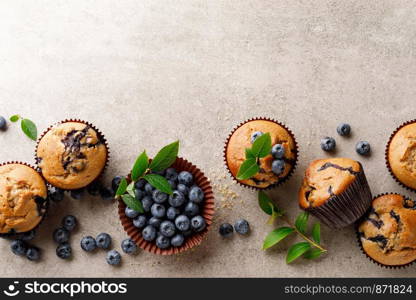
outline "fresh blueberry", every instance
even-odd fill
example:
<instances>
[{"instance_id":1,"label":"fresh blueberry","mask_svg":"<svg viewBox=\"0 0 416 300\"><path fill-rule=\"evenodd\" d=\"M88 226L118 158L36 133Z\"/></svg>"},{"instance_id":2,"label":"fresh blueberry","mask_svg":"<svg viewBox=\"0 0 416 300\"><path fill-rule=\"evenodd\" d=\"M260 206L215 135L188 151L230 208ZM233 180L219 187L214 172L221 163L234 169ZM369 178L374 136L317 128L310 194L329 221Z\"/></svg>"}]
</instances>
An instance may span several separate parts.
<instances>
[{"instance_id":1,"label":"fresh blueberry","mask_svg":"<svg viewBox=\"0 0 416 300\"><path fill-rule=\"evenodd\" d=\"M183 245L185 239L183 235L181 234L176 234L176 235L172 237L170 242L173 247L179 247Z\"/></svg>"},{"instance_id":2,"label":"fresh blueberry","mask_svg":"<svg viewBox=\"0 0 416 300\"><path fill-rule=\"evenodd\" d=\"M189 193L189 189L186 185L182 184L178 184L176 189L180 192L185 196L187 196Z\"/></svg>"},{"instance_id":3,"label":"fresh blueberry","mask_svg":"<svg viewBox=\"0 0 416 300\"><path fill-rule=\"evenodd\" d=\"M132 239L128 238L126 239L124 239L121 244L121 247L124 252L128 254L132 254L136 252L137 250L137 246L135 242Z\"/></svg>"},{"instance_id":4,"label":"fresh blueberry","mask_svg":"<svg viewBox=\"0 0 416 300\"><path fill-rule=\"evenodd\" d=\"M72 253L72 249L71 247L68 243L65 243L58 245L56 249L56 254L59 258L63 259L67 259L71 257Z\"/></svg>"},{"instance_id":5,"label":"fresh blueberry","mask_svg":"<svg viewBox=\"0 0 416 300\"><path fill-rule=\"evenodd\" d=\"M322 150L330 152L330 151L334 151L336 146L336 142L334 138L330 137L326 137L321 140L321 148Z\"/></svg>"},{"instance_id":6,"label":"fresh blueberry","mask_svg":"<svg viewBox=\"0 0 416 300\"><path fill-rule=\"evenodd\" d=\"M225 223L220 226L219 231L220 235L224 237L230 237L233 233L234 230L232 225L228 223Z\"/></svg>"},{"instance_id":7,"label":"fresh blueberry","mask_svg":"<svg viewBox=\"0 0 416 300\"><path fill-rule=\"evenodd\" d=\"M159 228L162 221L161 220L161 219L155 217L151 217L148 222L148 225L150 225L156 228Z\"/></svg>"},{"instance_id":8,"label":"fresh blueberry","mask_svg":"<svg viewBox=\"0 0 416 300\"><path fill-rule=\"evenodd\" d=\"M36 261L40 259L40 249L36 247L32 246L33 247L29 247L26 252L26 256L29 260L34 261Z\"/></svg>"},{"instance_id":9,"label":"fresh blueberry","mask_svg":"<svg viewBox=\"0 0 416 300\"><path fill-rule=\"evenodd\" d=\"M99 195L99 191L101 186L101 183L97 180L87 186L87 188L86 188L88 193L93 196L97 196Z\"/></svg>"},{"instance_id":10,"label":"fresh blueberry","mask_svg":"<svg viewBox=\"0 0 416 300\"><path fill-rule=\"evenodd\" d=\"M145 227L142 232L143 239L150 242L151 241L152 241L156 238L156 234L157 234L156 228L151 225L149 225Z\"/></svg>"},{"instance_id":11,"label":"fresh blueberry","mask_svg":"<svg viewBox=\"0 0 416 300\"><path fill-rule=\"evenodd\" d=\"M77 220L74 216L70 215L68 215L64 217L62 221L62 225L66 230L71 231L75 228L77 224Z\"/></svg>"},{"instance_id":12,"label":"fresh blueberry","mask_svg":"<svg viewBox=\"0 0 416 300\"><path fill-rule=\"evenodd\" d=\"M162 205L157 203L154 203L151 208L151 212L152 216L159 218L163 218L164 217L166 213L166 209L165 206Z\"/></svg>"},{"instance_id":13,"label":"fresh blueberry","mask_svg":"<svg viewBox=\"0 0 416 300\"><path fill-rule=\"evenodd\" d=\"M205 229L206 225L205 219L201 216L198 215L198 216L193 217L191 220L191 227L194 231L199 232Z\"/></svg>"},{"instance_id":14,"label":"fresh blueberry","mask_svg":"<svg viewBox=\"0 0 416 300\"><path fill-rule=\"evenodd\" d=\"M254 132L251 136L251 143L254 143L257 138L263 135L263 132L257 131L258 132Z\"/></svg>"},{"instance_id":15,"label":"fresh blueberry","mask_svg":"<svg viewBox=\"0 0 416 300\"><path fill-rule=\"evenodd\" d=\"M51 201L58 202L62 201L64 198L64 191L61 189L55 187L51 187L49 191L48 192L48 196Z\"/></svg>"},{"instance_id":16,"label":"fresh blueberry","mask_svg":"<svg viewBox=\"0 0 416 300\"><path fill-rule=\"evenodd\" d=\"M70 233L68 230L62 227L54 230L53 234L53 238L55 242L59 244L64 243L69 241Z\"/></svg>"},{"instance_id":17,"label":"fresh blueberry","mask_svg":"<svg viewBox=\"0 0 416 300\"><path fill-rule=\"evenodd\" d=\"M162 192L156 189L155 188L152 195L154 202L161 204L167 201L168 197L168 194Z\"/></svg>"},{"instance_id":18,"label":"fresh blueberry","mask_svg":"<svg viewBox=\"0 0 416 300\"><path fill-rule=\"evenodd\" d=\"M177 191L173 191L172 195L169 196L169 200L168 201L171 206L175 207L179 207L185 203L186 199L184 195L180 192L176 190Z\"/></svg>"},{"instance_id":19,"label":"fresh blueberry","mask_svg":"<svg viewBox=\"0 0 416 300\"><path fill-rule=\"evenodd\" d=\"M152 171L153 174L156 174L164 177L166 173L166 170L162 170L160 171Z\"/></svg>"},{"instance_id":20,"label":"fresh blueberry","mask_svg":"<svg viewBox=\"0 0 416 300\"><path fill-rule=\"evenodd\" d=\"M28 241L33 240L36 234L36 231L35 230L31 230L31 231L26 232L22 234L21 233L20 239L24 241Z\"/></svg>"},{"instance_id":21,"label":"fresh blueberry","mask_svg":"<svg viewBox=\"0 0 416 300\"><path fill-rule=\"evenodd\" d=\"M177 184L176 181L172 180L168 180L170 187L171 185L172 190L175 190L177 188Z\"/></svg>"},{"instance_id":22,"label":"fresh blueberry","mask_svg":"<svg viewBox=\"0 0 416 300\"><path fill-rule=\"evenodd\" d=\"M185 215L179 215L175 220L175 225L177 229L183 232L185 232L189 230L191 225L190 224L190 219Z\"/></svg>"},{"instance_id":23,"label":"fresh blueberry","mask_svg":"<svg viewBox=\"0 0 416 300\"><path fill-rule=\"evenodd\" d=\"M94 251L97 247L96 240L91 236L85 236L87 237L83 237L80 243L81 244L81 248L85 251L89 252Z\"/></svg>"},{"instance_id":24,"label":"fresh blueberry","mask_svg":"<svg viewBox=\"0 0 416 300\"><path fill-rule=\"evenodd\" d=\"M193 186L190 190L189 195L189 200L195 203L200 204L204 199L204 193L201 188L197 186Z\"/></svg>"},{"instance_id":25,"label":"fresh blueberry","mask_svg":"<svg viewBox=\"0 0 416 300\"><path fill-rule=\"evenodd\" d=\"M284 172L285 168L285 161L280 159L279 159L272 161L272 172L276 175L280 175Z\"/></svg>"},{"instance_id":26,"label":"fresh blueberry","mask_svg":"<svg viewBox=\"0 0 416 300\"><path fill-rule=\"evenodd\" d=\"M112 239L111 236L107 233L101 233L97 235L96 240L96 244L98 248L107 249L111 246Z\"/></svg>"},{"instance_id":27,"label":"fresh blueberry","mask_svg":"<svg viewBox=\"0 0 416 300\"><path fill-rule=\"evenodd\" d=\"M121 262L121 256L119 252L115 250L109 250L111 251L107 252L106 260L109 265L119 265Z\"/></svg>"},{"instance_id":28,"label":"fresh blueberry","mask_svg":"<svg viewBox=\"0 0 416 300\"><path fill-rule=\"evenodd\" d=\"M349 136L351 131L351 126L349 124L345 123L341 123L337 128L337 133L342 136Z\"/></svg>"},{"instance_id":29,"label":"fresh blueberry","mask_svg":"<svg viewBox=\"0 0 416 300\"><path fill-rule=\"evenodd\" d=\"M137 189L141 189L142 190L145 186L147 182L146 180L142 178L143 179L139 179L135 184L135 188Z\"/></svg>"},{"instance_id":30,"label":"fresh blueberry","mask_svg":"<svg viewBox=\"0 0 416 300\"><path fill-rule=\"evenodd\" d=\"M285 149L283 145L281 144L277 144L273 146L271 151L272 155L275 159L282 159L284 157L285 153Z\"/></svg>"},{"instance_id":31,"label":"fresh blueberry","mask_svg":"<svg viewBox=\"0 0 416 300\"><path fill-rule=\"evenodd\" d=\"M175 233L176 231L174 223L170 221L163 221L160 226L160 230L161 234L167 237L172 237Z\"/></svg>"},{"instance_id":32,"label":"fresh blueberry","mask_svg":"<svg viewBox=\"0 0 416 300\"><path fill-rule=\"evenodd\" d=\"M161 235L157 237L156 242L156 246L161 249L165 249L170 247L170 242L169 238L166 237L162 235Z\"/></svg>"},{"instance_id":33,"label":"fresh blueberry","mask_svg":"<svg viewBox=\"0 0 416 300\"><path fill-rule=\"evenodd\" d=\"M150 183L146 183L144 188L146 193L151 196L152 196L153 192L155 189Z\"/></svg>"},{"instance_id":34,"label":"fresh blueberry","mask_svg":"<svg viewBox=\"0 0 416 300\"><path fill-rule=\"evenodd\" d=\"M242 219L238 220L237 220L234 225L234 228L236 232L242 235L247 235L249 233L250 229L249 224L246 220Z\"/></svg>"},{"instance_id":35,"label":"fresh blueberry","mask_svg":"<svg viewBox=\"0 0 416 300\"><path fill-rule=\"evenodd\" d=\"M111 186L113 191L116 192L121 181L123 177L121 176L116 176L112 179Z\"/></svg>"},{"instance_id":36,"label":"fresh blueberry","mask_svg":"<svg viewBox=\"0 0 416 300\"><path fill-rule=\"evenodd\" d=\"M137 217L139 214L139 212L132 209L127 206L126 205L125 211L125 215L129 218L133 219Z\"/></svg>"},{"instance_id":37,"label":"fresh blueberry","mask_svg":"<svg viewBox=\"0 0 416 300\"><path fill-rule=\"evenodd\" d=\"M99 193L102 199L106 201L110 201L114 199L115 195L115 192L111 189L104 186L103 186L99 189Z\"/></svg>"},{"instance_id":38,"label":"fresh blueberry","mask_svg":"<svg viewBox=\"0 0 416 300\"><path fill-rule=\"evenodd\" d=\"M137 217L133 219L133 225L137 228L144 228L142 227L146 226L147 220L146 216L142 215L141 215L137 216Z\"/></svg>"},{"instance_id":39,"label":"fresh blueberry","mask_svg":"<svg viewBox=\"0 0 416 300\"><path fill-rule=\"evenodd\" d=\"M152 199L152 197L151 197L147 195L148 196L143 197L142 202L143 210L146 212L150 212L151 208L154 203Z\"/></svg>"},{"instance_id":40,"label":"fresh blueberry","mask_svg":"<svg viewBox=\"0 0 416 300\"><path fill-rule=\"evenodd\" d=\"M184 171L183 171L179 173L178 178L178 182L187 186L191 186L193 181L193 176L190 172Z\"/></svg>"},{"instance_id":41,"label":"fresh blueberry","mask_svg":"<svg viewBox=\"0 0 416 300\"><path fill-rule=\"evenodd\" d=\"M369 143L365 141L361 141L356 144L356 152L361 155L369 155L371 151L371 147Z\"/></svg>"},{"instance_id":42,"label":"fresh blueberry","mask_svg":"<svg viewBox=\"0 0 416 300\"><path fill-rule=\"evenodd\" d=\"M177 181L178 177L178 173L177 172L174 168L168 168L166 171L165 175L166 179L170 180Z\"/></svg>"},{"instance_id":43,"label":"fresh blueberry","mask_svg":"<svg viewBox=\"0 0 416 300\"><path fill-rule=\"evenodd\" d=\"M27 246L25 242L21 240L13 240L11 243L11 250L15 255L19 255L21 256L25 255L27 250Z\"/></svg>"},{"instance_id":44,"label":"fresh blueberry","mask_svg":"<svg viewBox=\"0 0 416 300\"><path fill-rule=\"evenodd\" d=\"M80 200L82 197L84 190L84 189L80 188L82 189L71 190L70 193L71 198L75 199L76 200Z\"/></svg>"},{"instance_id":45,"label":"fresh blueberry","mask_svg":"<svg viewBox=\"0 0 416 300\"><path fill-rule=\"evenodd\" d=\"M192 217L198 214L200 210L198 205L192 202L188 202L185 207L184 210L184 214L188 216L188 217Z\"/></svg>"},{"instance_id":46,"label":"fresh blueberry","mask_svg":"<svg viewBox=\"0 0 416 300\"><path fill-rule=\"evenodd\" d=\"M175 220L176 217L180 214L180 210L177 208L173 207L169 207L167 211L166 215L169 220Z\"/></svg>"},{"instance_id":47,"label":"fresh blueberry","mask_svg":"<svg viewBox=\"0 0 416 300\"><path fill-rule=\"evenodd\" d=\"M145 192L139 189L135 189L135 199L139 201L143 199L146 195Z\"/></svg>"},{"instance_id":48,"label":"fresh blueberry","mask_svg":"<svg viewBox=\"0 0 416 300\"><path fill-rule=\"evenodd\" d=\"M0 130L5 130L7 125L6 119L2 116L0 116Z\"/></svg>"}]
</instances>

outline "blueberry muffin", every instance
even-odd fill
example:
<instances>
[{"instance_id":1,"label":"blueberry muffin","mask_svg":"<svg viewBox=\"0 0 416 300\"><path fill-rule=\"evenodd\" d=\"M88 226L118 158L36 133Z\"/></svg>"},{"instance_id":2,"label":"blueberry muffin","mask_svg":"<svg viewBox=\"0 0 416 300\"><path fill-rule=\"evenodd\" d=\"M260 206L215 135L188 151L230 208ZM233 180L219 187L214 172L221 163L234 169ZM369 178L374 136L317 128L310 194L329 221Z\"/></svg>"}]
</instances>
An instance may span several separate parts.
<instances>
[{"instance_id":1,"label":"blueberry muffin","mask_svg":"<svg viewBox=\"0 0 416 300\"><path fill-rule=\"evenodd\" d=\"M362 166L359 162L346 158L328 158L313 161L306 170L304 180L299 192L299 204L301 208L313 214L325 224L331 227L340 228L352 224L364 214L370 205L372 199L371 192L366 179Z\"/></svg>"},{"instance_id":2,"label":"blueberry muffin","mask_svg":"<svg viewBox=\"0 0 416 300\"><path fill-rule=\"evenodd\" d=\"M366 255L380 264L386 266L404 266L416 260L416 202L408 199L403 196L395 194L389 194L380 196L373 200L372 205L368 213L358 225L358 232L362 248Z\"/></svg>"},{"instance_id":3,"label":"blueberry muffin","mask_svg":"<svg viewBox=\"0 0 416 300\"><path fill-rule=\"evenodd\" d=\"M226 144L224 153L226 164L232 176L240 183L244 185L260 189L264 189L282 182L289 177L295 167L297 159L297 146L293 135L288 129L274 121L258 119L245 122L232 132ZM256 138L265 133L270 133L273 147L272 152L267 156L259 160L260 172L248 179L244 180L238 180L237 175L240 168L245 159L246 149L251 147Z\"/></svg>"},{"instance_id":4,"label":"blueberry muffin","mask_svg":"<svg viewBox=\"0 0 416 300\"><path fill-rule=\"evenodd\" d=\"M0 234L10 234L27 232L35 228L41 221L46 212L47 204L47 188L45 182L38 172L28 166L18 163L9 163L0 166Z\"/></svg>"},{"instance_id":5,"label":"blueberry muffin","mask_svg":"<svg viewBox=\"0 0 416 300\"><path fill-rule=\"evenodd\" d=\"M408 123L399 128L392 136L388 144L386 156L387 156L387 164L391 172L396 179L405 186L413 190L416 190L416 121L411 123Z\"/></svg>"},{"instance_id":6,"label":"blueberry muffin","mask_svg":"<svg viewBox=\"0 0 416 300\"><path fill-rule=\"evenodd\" d=\"M107 161L108 151L104 139L101 134L89 125L82 122L71 122L60 123L50 128L38 142L36 157L38 165L45 179L51 184L62 189L70 190L82 188L88 185L96 179L102 172L105 167Z\"/></svg>"}]
</instances>

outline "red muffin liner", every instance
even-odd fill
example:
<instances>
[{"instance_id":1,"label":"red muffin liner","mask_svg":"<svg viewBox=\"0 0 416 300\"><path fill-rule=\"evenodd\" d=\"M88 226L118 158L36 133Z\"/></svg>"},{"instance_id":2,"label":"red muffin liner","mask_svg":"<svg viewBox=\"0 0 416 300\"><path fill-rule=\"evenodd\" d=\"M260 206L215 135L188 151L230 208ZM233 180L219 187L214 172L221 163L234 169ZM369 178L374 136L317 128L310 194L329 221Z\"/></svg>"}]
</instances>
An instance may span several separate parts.
<instances>
[{"instance_id":1,"label":"red muffin liner","mask_svg":"<svg viewBox=\"0 0 416 300\"><path fill-rule=\"evenodd\" d=\"M390 144L393 138L397 133L399 130L406 126L410 124L416 123L416 119L414 120L412 120L405 122L395 129L393 133L391 134L388 142L386 147L385 154L385 159L387 168L389 172L395 181L400 185L410 191L415 192L416 192L416 189L413 188L403 183L397 178L392 169L389 162L388 155Z\"/></svg>"},{"instance_id":2,"label":"red muffin liner","mask_svg":"<svg viewBox=\"0 0 416 300\"><path fill-rule=\"evenodd\" d=\"M360 224L364 221L367 216L371 211L371 206L367 211L355 224L355 228L357 241L361 251L370 261L379 266L383 268L390 269L404 269L412 265L416 262L416 260L413 261L406 264L400 265L386 265L379 262L374 259L367 254L364 249L361 240L359 229ZM410 200L410 198L398 193L382 193L373 198L373 201L378 198L382 196L389 195L397 195L402 196L405 200Z\"/></svg>"},{"instance_id":3,"label":"red muffin liner","mask_svg":"<svg viewBox=\"0 0 416 300\"><path fill-rule=\"evenodd\" d=\"M77 119L66 119L61 121L60 121L50 126L45 130L43 132L38 139L36 144L35 151L35 164L37 165L37 169L42 175L42 171L39 165L39 159L37 156L37 152L39 144L39 143L46 133L54 127L60 124L71 122L75 122L80 123L87 125L92 128L96 132L98 137L102 144L106 147L107 153L106 157L106 161L103 168L98 176L92 181L87 185L80 188L85 188L90 184L102 177L103 173L104 175L105 170L108 166L110 155L110 150L106 139L103 133L96 127L91 123L83 120ZM43 175L42 176L45 180L50 186L54 186L46 180ZM61 190L70 191L74 189L72 189L63 189ZM75 190L79 189L79 188L75 189Z\"/></svg>"},{"instance_id":4,"label":"red muffin liner","mask_svg":"<svg viewBox=\"0 0 416 300\"><path fill-rule=\"evenodd\" d=\"M0 233L0 237L3 238L16 238L20 235L33 230L36 231L38 228L43 222L47 215L48 210L49 206L49 201L48 196L46 196L44 204L43 208L42 206L43 211L41 211L41 217L42 217L40 221L36 226L29 230L25 232L7 233ZM25 162L17 161L8 161L6 162L0 163L0 166L2 166L10 164L19 164L27 166L31 168L35 171L41 175L37 168ZM48 187L46 182L42 176L41 176L44 181L46 188L47 192L48 191Z\"/></svg>"},{"instance_id":5,"label":"red muffin liner","mask_svg":"<svg viewBox=\"0 0 416 300\"><path fill-rule=\"evenodd\" d=\"M301 208L315 216L326 225L331 228L342 228L352 224L362 217L371 205L372 199L371 191L369 186L361 162L360 164L361 170L357 175L355 179L346 190L338 195L335 195L329 198L327 202L317 207Z\"/></svg>"},{"instance_id":6,"label":"red muffin liner","mask_svg":"<svg viewBox=\"0 0 416 300\"><path fill-rule=\"evenodd\" d=\"M274 188L286 182L293 174L297 166L299 148L295 137L292 131L284 124L278 121L271 118L263 117L255 117L242 122L233 128L233 129L229 134L225 142L223 153L223 157L226 168L229 174L233 180L241 186L255 190L269 190ZM292 138L294 142L295 159L291 163L292 167L287 176L268 186L269 187L262 188L254 186L249 185L241 182L233 175L229 168L227 160L227 150L230 139L234 132L243 125L251 121L256 121L258 120L270 121L279 125L285 129L289 134Z\"/></svg>"},{"instance_id":7,"label":"red muffin liner","mask_svg":"<svg viewBox=\"0 0 416 300\"><path fill-rule=\"evenodd\" d=\"M145 241L142 237L141 232L142 230L135 227L132 220L125 215L126 204L121 200L118 201L118 211L121 223L124 229L131 239L142 249L154 254L167 255L171 255L180 253L190 249L200 244L206 236L213 222L215 207L213 190L209 180L200 169L185 159L178 157L171 167L175 168L178 172L183 171L189 171L194 177L195 183L203 190L205 197L203 204L201 216L206 220L206 228L201 232L195 233L191 236L186 238L184 244L180 247L171 247L167 249L159 249L154 242ZM127 178L128 182L130 182L130 173Z\"/></svg>"}]
</instances>

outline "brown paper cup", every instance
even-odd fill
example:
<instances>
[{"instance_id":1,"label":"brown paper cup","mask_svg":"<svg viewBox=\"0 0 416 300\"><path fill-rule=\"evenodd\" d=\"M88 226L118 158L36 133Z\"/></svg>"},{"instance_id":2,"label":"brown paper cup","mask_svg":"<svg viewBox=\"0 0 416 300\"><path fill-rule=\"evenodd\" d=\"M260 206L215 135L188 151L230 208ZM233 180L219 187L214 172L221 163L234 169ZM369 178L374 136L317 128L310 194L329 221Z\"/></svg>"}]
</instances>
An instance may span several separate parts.
<instances>
[{"instance_id":1,"label":"brown paper cup","mask_svg":"<svg viewBox=\"0 0 416 300\"><path fill-rule=\"evenodd\" d=\"M180 253L190 249L200 244L207 234L209 229L212 225L215 207L213 191L209 180L196 166L184 159L178 157L172 167L179 171L189 171L194 177L195 183L202 189L205 195L201 216L204 217L207 227L201 232L195 233L186 239L184 244L180 247L171 247L167 249L159 249L154 242L145 241L142 237L141 233L141 229L136 228L133 224L132 220L125 215L126 204L120 199L118 205L118 210L121 223L124 229L131 239L142 249L154 254L167 255L171 255ZM128 177L128 182L130 179L130 174Z\"/></svg>"},{"instance_id":2,"label":"brown paper cup","mask_svg":"<svg viewBox=\"0 0 416 300\"><path fill-rule=\"evenodd\" d=\"M255 190L269 190L274 188L286 182L293 174L296 168L298 159L298 144L292 131L284 124L273 119L264 117L255 117L242 122L235 127L233 129L229 134L226 140L223 151L223 159L227 170L232 179L241 186ZM270 121L275 123L281 126L286 129L294 141L295 146L294 151L295 149L295 160L291 161L286 161L286 163L289 163L293 166L287 176L281 179L265 188L261 188L253 186L240 182L232 173L229 168L226 156L229 141L234 132L243 125L251 121L255 121L260 120Z\"/></svg>"}]
</instances>

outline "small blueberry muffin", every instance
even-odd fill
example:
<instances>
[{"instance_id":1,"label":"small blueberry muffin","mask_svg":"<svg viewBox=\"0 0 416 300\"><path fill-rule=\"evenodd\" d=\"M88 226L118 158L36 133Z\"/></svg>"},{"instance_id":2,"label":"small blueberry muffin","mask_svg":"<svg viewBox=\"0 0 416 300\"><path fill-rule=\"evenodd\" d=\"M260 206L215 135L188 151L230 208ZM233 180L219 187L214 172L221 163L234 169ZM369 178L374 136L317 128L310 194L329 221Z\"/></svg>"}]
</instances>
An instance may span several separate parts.
<instances>
[{"instance_id":1,"label":"small blueberry muffin","mask_svg":"<svg viewBox=\"0 0 416 300\"><path fill-rule=\"evenodd\" d=\"M17 163L8 163L0 166L0 234L10 234L27 232L35 228L41 221L45 214L47 206L47 189L46 184L41 175L32 168L23 164Z\"/></svg>"},{"instance_id":2,"label":"small blueberry muffin","mask_svg":"<svg viewBox=\"0 0 416 300\"><path fill-rule=\"evenodd\" d=\"M364 214L370 205L372 199L371 192L366 179L362 166L359 162L346 158L328 158L313 161L306 170L304 180L299 192L299 204L301 208L313 214L325 224L331 227L340 228L352 224Z\"/></svg>"},{"instance_id":3,"label":"small blueberry muffin","mask_svg":"<svg viewBox=\"0 0 416 300\"><path fill-rule=\"evenodd\" d=\"M260 189L264 189L282 182L289 177L295 167L297 159L297 145L294 137L288 129L274 121L258 119L248 121L239 126L230 136L225 147L225 159L227 167L234 178L240 183L244 185ZM244 180L238 180L237 175L240 168L245 159L246 149L251 148L255 139L265 133L269 133L271 137L273 148L271 153L267 156L259 160L260 172L248 179Z\"/></svg>"},{"instance_id":4,"label":"small blueberry muffin","mask_svg":"<svg viewBox=\"0 0 416 300\"><path fill-rule=\"evenodd\" d=\"M386 266L404 266L416 260L416 202L408 199L401 195L395 194L387 194L375 198L368 213L358 225L358 232L362 248L366 255L380 264Z\"/></svg>"},{"instance_id":5,"label":"small blueberry muffin","mask_svg":"<svg viewBox=\"0 0 416 300\"><path fill-rule=\"evenodd\" d=\"M41 138L38 143L36 156L38 165L45 179L52 185L62 189L71 190L85 187L95 180L101 174L105 167L107 161L108 151L103 137L93 128L89 125L82 122L71 122L60 123L52 127Z\"/></svg>"}]
</instances>

